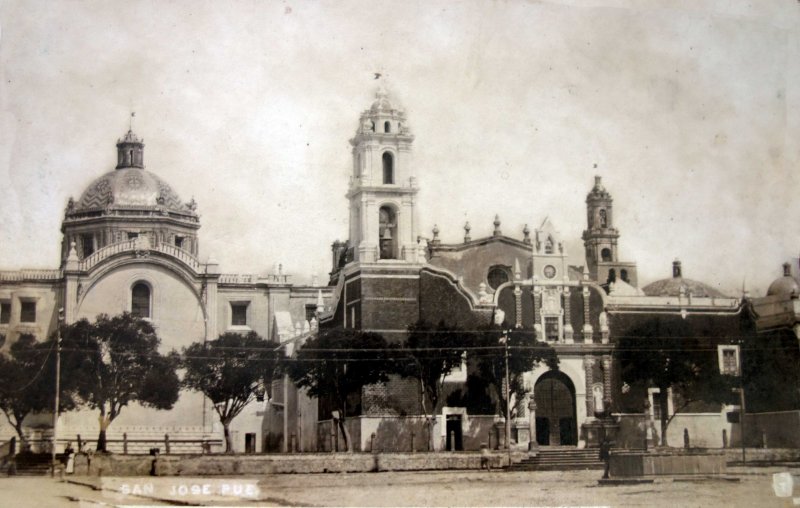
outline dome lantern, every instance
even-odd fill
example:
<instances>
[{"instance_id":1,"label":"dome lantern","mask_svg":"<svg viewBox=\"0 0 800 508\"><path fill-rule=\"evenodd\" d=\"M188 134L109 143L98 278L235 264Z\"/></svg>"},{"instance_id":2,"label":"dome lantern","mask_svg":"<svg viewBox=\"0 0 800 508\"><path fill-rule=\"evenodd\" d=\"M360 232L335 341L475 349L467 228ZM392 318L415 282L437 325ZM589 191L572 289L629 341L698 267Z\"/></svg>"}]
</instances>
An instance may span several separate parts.
<instances>
[{"instance_id":1,"label":"dome lantern","mask_svg":"<svg viewBox=\"0 0 800 508\"><path fill-rule=\"evenodd\" d=\"M135 168L144 169L143 158L143 154L144 142L141 140L129 129L125 136L117 141L118 159L116 169Z\"/></svg>"}]
</instances>

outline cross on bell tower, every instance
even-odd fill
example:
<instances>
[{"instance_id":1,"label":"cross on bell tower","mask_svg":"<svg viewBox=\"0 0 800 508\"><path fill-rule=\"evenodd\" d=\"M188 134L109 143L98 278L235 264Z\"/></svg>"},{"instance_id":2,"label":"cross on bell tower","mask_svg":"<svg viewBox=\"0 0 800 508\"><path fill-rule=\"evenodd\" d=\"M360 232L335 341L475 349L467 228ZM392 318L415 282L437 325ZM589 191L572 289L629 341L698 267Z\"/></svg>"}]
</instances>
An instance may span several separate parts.
<instances>
[{"instance_id":1,"label":"cross on bell tower","mask_svg":"<svg viewBox=\"0 0 800 508\"><path fill-rule=\"evenodd\" d=\"M366 263L373 263L382 260L399 260L416 263L418 251L415 214L417 187L411 160L411 147L414 137L409 130L404 112L392 104L385 89L381 87L376 94L376 98L369 109L362 112L355 137L351 140L353 159L353 171L347 196L350 203L350 244L354 246L354 260Z\"/></svg>"}]
</instances>

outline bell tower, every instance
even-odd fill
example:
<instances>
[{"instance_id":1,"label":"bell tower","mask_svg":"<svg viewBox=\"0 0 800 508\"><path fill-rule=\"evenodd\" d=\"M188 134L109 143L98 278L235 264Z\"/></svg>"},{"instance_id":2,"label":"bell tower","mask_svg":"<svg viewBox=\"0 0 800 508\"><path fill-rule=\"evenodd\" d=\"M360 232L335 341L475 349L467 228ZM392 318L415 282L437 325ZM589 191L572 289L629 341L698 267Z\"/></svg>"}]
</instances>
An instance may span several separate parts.
<instances>
[{"instance_id":1,"label":"bell tower","mask_svg":"<svg viewBox=\"0 0 800 508\"><path fill-rule=\"evenodd\" d=\"M376 94L375 100L369 109L362 112L357 133L351 141L353 158L353 170L347 195L350 205L350 244L353 248L353 260L363 263L374 263L386 260L416 262L418 258L416 214L416 196L418 189L411 159L411 145L414 139L408 127L404 111L395 108L389 100L387 92L381 87Z\"/></svg>"},{"instance_id":2,"label":"bell tower","mask_svg":"<svg viewBox=\"0 0 800 508\"><path fill-rule=\"evenodd\" d=\"M610 194L604 187L600 176L595 176L595 182L593 187L586 197L587 213L587 227L582 236L585 248L587 268L591 279L603 285L620 280L633 286L637 285L636 267L635 263L627 262L621 262L618 258L618 245L619 231L614 227L613 216L613 200Z\"/></svg>"}]
</instances>

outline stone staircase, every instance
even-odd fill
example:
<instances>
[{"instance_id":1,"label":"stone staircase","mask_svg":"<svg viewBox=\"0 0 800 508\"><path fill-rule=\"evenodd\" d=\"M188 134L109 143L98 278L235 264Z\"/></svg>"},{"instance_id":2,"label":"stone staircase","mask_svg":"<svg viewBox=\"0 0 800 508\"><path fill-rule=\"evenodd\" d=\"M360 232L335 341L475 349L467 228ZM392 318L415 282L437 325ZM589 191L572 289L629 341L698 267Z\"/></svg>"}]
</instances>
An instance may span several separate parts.
<instances>
[{"instance_id":1,"label":"stone staircase","mask_svg":"<svg viewBox=\"0 0 800 508\"><path fill-rule=\"evenodd\" d=\"M604 465L599 458L599 449L595 448L583 449L579 449L574 447L542 446L535 457L529 457L507 468L508 471L540 471L573 470L603 469Z\"/></svg>"}]
</instances>

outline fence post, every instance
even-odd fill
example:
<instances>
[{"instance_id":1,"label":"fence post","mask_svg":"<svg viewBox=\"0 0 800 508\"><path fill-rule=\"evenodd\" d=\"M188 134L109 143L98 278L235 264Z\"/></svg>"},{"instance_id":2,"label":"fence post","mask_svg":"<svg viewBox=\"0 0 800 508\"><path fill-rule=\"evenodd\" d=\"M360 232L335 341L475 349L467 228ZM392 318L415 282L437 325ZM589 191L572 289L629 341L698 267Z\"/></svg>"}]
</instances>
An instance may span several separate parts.
<instances>
[{"instance_id":1,"label":"fence post","mask_svg":"<svg viewBox=\"0 0 800 508\"><path fill-rule=\"evenodd\" d=\"M166 454L170 454L170 445L169 434L165 434L164 443L165 441L165 452Z\"/></svg>"},{"instance_id":2,"label":"fence post","mask_svg":"<svg viewBox=\"0 0 800 508\"><path fill-rule=\"evenodd\" d=\"M723 429L722 432L722 447L724 448L728 448L728 442L727 429Z\"/></svg>"},{"instance_id":3,"label":"fence post","mask_svg":"<svg viewBox=\"0 0 800 508\"><path fill-rule=\"evenodd\" d=\"M376 432L375 434L374 431L371 435L370 448L370 452L374 453L376 452L375 447Z\"/></svg>"},{"instance_id":4,"label":"fence post","mask_svg":"<svg viewBox=\"0 0 800 508\"><path fill-rule=\"evenodd\" d=\"M78 451L84 451L82 450L83 446L83 442L80 434L77 434L77 441Z\"/></svg>"},{"instance_id":5,"label":"fence post","mask_svg":"<svg viewBox=\"0 0 800 508\"><path fill-rule=\"evenodd\" d=\"M123 454L127 455L128 453L128 445L127 434L125 431L123 434Z\"/></svg>"},{"instance_id":6,"label":"fence post","mask_svg":"<svg viewBox=\"0 0 800 508\"><path fill-rule=\"evenodd\" d=\"M415 434L413 430L411 433L411 452L414 453L416 452L415 443Z\"/></svg>"}]
</instances>

